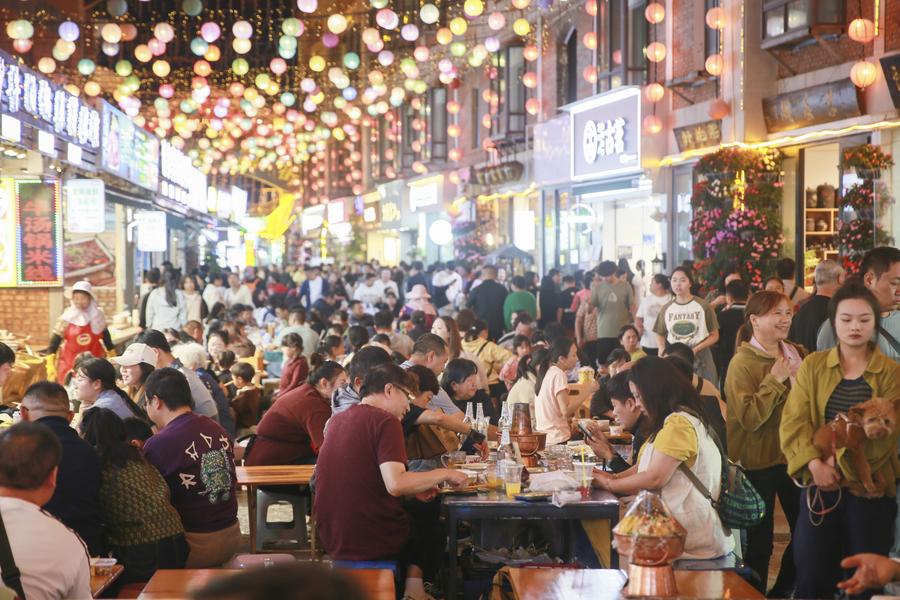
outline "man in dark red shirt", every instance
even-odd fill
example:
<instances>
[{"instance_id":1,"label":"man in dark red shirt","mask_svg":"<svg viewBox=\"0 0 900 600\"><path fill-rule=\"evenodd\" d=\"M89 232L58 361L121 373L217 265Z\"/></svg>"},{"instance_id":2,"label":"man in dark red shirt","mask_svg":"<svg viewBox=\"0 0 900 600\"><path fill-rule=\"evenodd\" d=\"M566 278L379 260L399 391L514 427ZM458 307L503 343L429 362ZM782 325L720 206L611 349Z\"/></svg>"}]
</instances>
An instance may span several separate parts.
<instances>
[{"instance_id":1,"label":"man in dark red shirt","mask_svg":"<svg viewBox=\"0 0 900 600\"><path fill-rule=\"evenodd\" d=\"M468 479L461 471L445 469L413 473L406 470L407 454L400 420L408 410L415 391L414 379L403 369L391 363L375 367L366 375L360 390L361 402L332 418L317 462L316 489L314 511L318 526L318 533L329 556L336 560L395 560L406 579L404 595L417 599L426 598L422 577L444 550L442 540L433 539L434 523L418 523L419 515L431 513L415 510L416 526L410 527L411 516L404 507L403 497L413 496L420 501L434 500L438 485L446 482L454 486L464 486Z\"/></svg>"}]
</instances>

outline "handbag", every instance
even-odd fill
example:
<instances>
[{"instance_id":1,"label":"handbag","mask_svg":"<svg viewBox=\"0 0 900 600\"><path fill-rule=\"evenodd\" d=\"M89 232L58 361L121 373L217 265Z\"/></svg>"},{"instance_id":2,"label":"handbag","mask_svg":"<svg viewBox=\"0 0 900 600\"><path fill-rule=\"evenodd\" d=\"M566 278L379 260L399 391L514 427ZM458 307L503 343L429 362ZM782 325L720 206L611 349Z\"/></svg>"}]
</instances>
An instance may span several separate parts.
<instances>
[{"instance_id":1,"label":"handbag","mask_svg":"<svg viewBox=\"0 0 900 600\"><path fill-rule=\"evenodd\" d=\"M684 462L680 463L678 468L683 472L696 488L711 504L718 514L725 527L735 529L746 529L751 528L761 523L766 513L766 506L764 500L746 476L742 467L730 461L724 453L714 432L710 431L711 436L715 442L720 454L722 462L722 485L719 499L715 500L710 492L706 487Z\"/></svg>"},{"instance_id":2,"label":"handbag","mask_svg":"<svg viewBox=\"0 0 900 600\"><path fill-rule=\"evenodd\" d=\"M459 441L455 433L436 426L426 424L417 426L415 430L406 440L407 459L435 459L448 452L459 450Z\"/></svg>"},{"instance_id":3,"label":"handbag","mask_svg":"<svg viewBox=\"0 0 900 600\"><path fill-rule=\"evenodd\" d=\"M5 585L16 593L18 600L26 600L26 598L21 581L21 573L17 566L11 549L7 532L2 517L0 513L0 571L0 577Z\"/></svg>"}]
</instances>

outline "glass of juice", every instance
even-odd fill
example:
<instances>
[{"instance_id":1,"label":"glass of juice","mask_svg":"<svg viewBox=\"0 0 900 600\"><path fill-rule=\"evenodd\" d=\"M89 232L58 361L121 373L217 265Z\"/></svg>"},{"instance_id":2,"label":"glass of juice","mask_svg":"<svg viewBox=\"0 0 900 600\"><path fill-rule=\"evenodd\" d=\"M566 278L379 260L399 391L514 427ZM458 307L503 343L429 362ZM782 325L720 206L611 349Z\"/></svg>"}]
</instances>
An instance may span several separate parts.
<instances>
[{"instance_id":1,"label":"glass of juice","mask_svg":"<svg viewBox=\"0 0 900 600\"><path fill-rule=\"evenodd\" d=\"M514 463L508 463L503 465L502 470L503 479L505 486L506 496L512 497L521 492L522 465Z\"/></svg>"},{"instance_id":2,"label":"glass of juice","mask_svg":"<svg viewBox=\"0 0 900 600\"><path fill-rule=\"evenodd\" d=\"M502 489L504 483L502 479L502 474L499 467L496 463L489 463L485 471L485 482L489 489Z\"/></svg>"}]
</instances>

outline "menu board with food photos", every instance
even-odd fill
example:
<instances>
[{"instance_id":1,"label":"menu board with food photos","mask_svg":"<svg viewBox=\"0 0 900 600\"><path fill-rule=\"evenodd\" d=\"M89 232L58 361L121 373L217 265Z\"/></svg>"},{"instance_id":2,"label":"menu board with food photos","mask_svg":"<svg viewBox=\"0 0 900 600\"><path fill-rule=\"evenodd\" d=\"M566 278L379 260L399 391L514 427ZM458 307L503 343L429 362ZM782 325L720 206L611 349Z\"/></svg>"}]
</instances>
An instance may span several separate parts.
<instances>
[{"instance_id":1,"label":"menu board with food photos","mask_svg":"<svg viewBox=\"0 0 900 600\"><path fill-rule=\"evenodd\" d=\"M18 249L18 258L16 283L21 286L61 286L63 282L62 251L62 233L59 191L59 181L49 180L16 180L16 206Z\"/></svg>"}]
</instances>

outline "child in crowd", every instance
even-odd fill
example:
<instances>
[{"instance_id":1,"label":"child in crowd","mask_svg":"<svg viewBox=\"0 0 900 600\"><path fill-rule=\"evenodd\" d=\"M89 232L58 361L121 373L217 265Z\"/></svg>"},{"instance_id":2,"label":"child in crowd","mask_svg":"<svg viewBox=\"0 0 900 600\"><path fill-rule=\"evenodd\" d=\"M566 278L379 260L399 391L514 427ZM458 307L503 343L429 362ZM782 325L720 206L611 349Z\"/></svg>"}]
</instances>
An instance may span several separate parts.
<instances>
[{"instance_id":1,"label":"child in crowd","mask_svg":"<svg viewBox=\"0 0 900 600\"><path fill-rule=\"evenodd\" d=\"M236 356L234 352L227 350L221 353L218 360L214 366L214 373L219 383L229 400L233 399L235 395L235 388L233 384L233 379L230 371L236 362Z\"/></svg>"},{"instance_id":2,"label":"child in crowd","mask_svg":"<svg viewBox=\"0 0 900 600\"><path fill-rule=\"evenodd\" d=\"M524 335L516 335L513 342L513 348L515 355L508 359L501 369L499 375L502 382L506 385L507 389L511 389L518 378L518 369L519 363L522 358L531 354L532 350L532 346L530 338Z\"/></svg>"},{"instance_id":3,"label":"child in crowd","mask_svg":"<svg viewBox=\"0 0 900 600\"><path fill-rule=\"evenodd\" d=\"M261 390L253 384L255 369L248 363L240 362L231 367L231 373L236 391L236 397L230 402L235 414L235 421L237 432L237 438L241 438L252 433L259 420L260 416Z\"/></svg>"}]
</instances>

